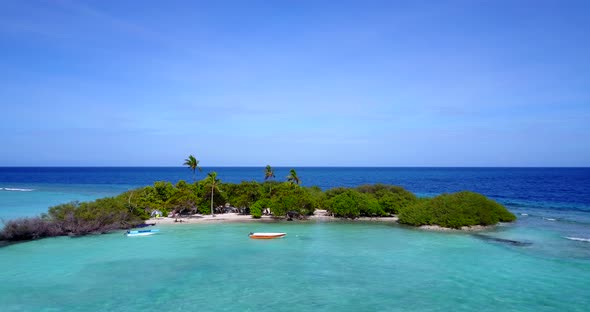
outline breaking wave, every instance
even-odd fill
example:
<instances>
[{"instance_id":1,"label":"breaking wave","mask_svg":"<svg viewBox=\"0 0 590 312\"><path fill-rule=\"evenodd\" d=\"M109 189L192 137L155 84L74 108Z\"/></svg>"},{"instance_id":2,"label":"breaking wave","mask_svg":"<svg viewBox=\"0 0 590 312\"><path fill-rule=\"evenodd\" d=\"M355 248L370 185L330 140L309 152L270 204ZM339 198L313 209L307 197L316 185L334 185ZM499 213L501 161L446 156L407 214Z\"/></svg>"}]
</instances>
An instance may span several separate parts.
<instances>
[{"instance_id":1,"label":"breaking wave","mask_svg":"<svg viewBox=\"0 0 590 312\"><path fill-rule=\"evenodd\" d=\"M572 237L563 237L569 240L580 241L586 242L590 242L590 238L586 238Z\"/></svg>"},{"instance_id":2,"label":"breaking wave","mask_svg":"<svg viewBox=\"0 0 590 312\"><path fill-rule=\"evenodd\" d=\"M8 191L14 191L27 192L34 191L34 189L18 188L0 188L0 192L1 190Z\"/></svg>"}]
</instances>

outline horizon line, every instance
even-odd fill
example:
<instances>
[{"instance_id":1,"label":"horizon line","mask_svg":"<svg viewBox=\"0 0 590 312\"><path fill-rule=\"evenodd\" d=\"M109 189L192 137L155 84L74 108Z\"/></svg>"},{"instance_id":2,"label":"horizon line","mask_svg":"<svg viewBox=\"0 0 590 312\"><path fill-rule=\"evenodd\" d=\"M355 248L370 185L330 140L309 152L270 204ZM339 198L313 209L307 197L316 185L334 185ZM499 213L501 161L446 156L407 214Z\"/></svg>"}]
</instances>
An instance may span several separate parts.
<instances>
[{"instance_id":1,"label":"horizon line","mask_svg":"<svg viewBox=\"0 0 590 312\"><path fill-rule=\"evenodd\" d=\"M521 168L570 168L574 169L579 168L590 168L590 166L427 166L429 165L421 166L324 166L320 165L294 166L271 166L274 168L402 168L470 168L512 168L516 169ZM175 166L137 166L115 165L102 166L90 165L79 165L65 166L61 165L49 166L20 166L0 166L0 168L186 168L186 166L179 165ZM203 166L200 168L263 168L267 165L253 166L225 165L218 165L216 166Z\"/></svg>"}]
</instances>

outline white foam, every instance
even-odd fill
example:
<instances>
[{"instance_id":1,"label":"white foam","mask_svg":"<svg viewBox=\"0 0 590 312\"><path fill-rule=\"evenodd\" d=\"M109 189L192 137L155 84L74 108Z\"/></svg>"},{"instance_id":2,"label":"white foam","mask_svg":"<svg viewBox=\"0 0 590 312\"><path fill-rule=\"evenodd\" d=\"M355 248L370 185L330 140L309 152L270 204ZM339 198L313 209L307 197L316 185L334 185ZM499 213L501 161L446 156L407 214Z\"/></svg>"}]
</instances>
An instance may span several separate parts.
<instances>
[{"instance_id":1,"label":"white foam","mask_svg":"<svg viewBox=\"0 0 590 312\"><path fill-rule=\"evenodd\" d=\"M5 191L16 191L27 192L34 191L34 189L30 189L18 188L4 188Z\"/></svg>"},{"instance_id":2,"label":"white foam","mask_svg":"<svg viewBox=\"0 0 590 312\"><path fill-rule=\"evenodd\" d=\"M521 216L528 216L528 214L526 213L521 213Z\"/></svg>"},{"instance_id":3,"label":"white foam","mask_svg":"<svg viewBox=\"0 0 590 312\"><path fill-rule=\"evenodd\" d=\"M551 221L556 221L556 219L552 218L547 218L543 217L544 220Z\"/></svg>"},{"instance_id":4,"label":"white foam","mask_svg":"<svg viewBox=\"0 0 590 312\"><path fill-rule=\"evenodd\" d=\"M590 238L586 238L572 237L564 237L567 239L577 241L590 242Z\"/></svg>"}]
</instances>

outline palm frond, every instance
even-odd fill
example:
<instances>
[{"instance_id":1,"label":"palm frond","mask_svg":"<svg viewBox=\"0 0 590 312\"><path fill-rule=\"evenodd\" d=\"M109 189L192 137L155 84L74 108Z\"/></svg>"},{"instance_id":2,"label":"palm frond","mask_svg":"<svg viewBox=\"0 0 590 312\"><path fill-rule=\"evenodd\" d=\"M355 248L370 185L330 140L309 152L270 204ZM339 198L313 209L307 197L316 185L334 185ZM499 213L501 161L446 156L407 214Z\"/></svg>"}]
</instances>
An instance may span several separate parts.
<instances>
[{"instance_id":1,"label":"palm frond","mask_svg":"<svg viewBox=\"0 0 590 312\"><path fill-rule=\"evenodd\" d=\"M275 178L274 169L269 165L267 165L265 169L265 180L267 180L271 178Z\"/></svg>"}]
</instances>

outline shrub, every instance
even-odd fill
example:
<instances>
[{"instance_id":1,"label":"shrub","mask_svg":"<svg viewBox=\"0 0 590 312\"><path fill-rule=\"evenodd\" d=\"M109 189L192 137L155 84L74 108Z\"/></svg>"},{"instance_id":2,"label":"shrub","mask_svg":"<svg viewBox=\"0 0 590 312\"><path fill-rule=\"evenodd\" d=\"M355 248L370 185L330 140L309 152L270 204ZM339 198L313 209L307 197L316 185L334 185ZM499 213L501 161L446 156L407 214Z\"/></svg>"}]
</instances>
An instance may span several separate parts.
<instances>
[{"instance_id":1,"label":"shrub","mask_svg":"<svg viewBox=\"0 0 590 312\"><path fill-rule=\"evenodd\" d=\"M341 192L337 191L338 194L327 200L327 210L337 217L350 218L354 219L360 216L374 217L379 216L385 216L386 214L378 203L377 199L369 195L353 189L348 189Z\"/></svg>"},{"instance_id":2,"label":"shrub","mask_svg":"<svg viewBox=\"0 0 590 312\"><path fill-rule=\"evenodd\" d=\"M187 189L181 189L169 198L166 203L165 210L169 211L173 211L180 214L193 213L197 211L197 208L201 200L195 193Z\"/></svg>"},{"instance_id":3,"label":"shrub","mask_svg":"<svg viewBox=\"0 0 590 312\"><path fill-rule=\"evenodd\" d=\"M357 188L358 191L371 195L377 199L384 212L391 214L397 214L404 208L415 204L419 199L412 193L399 186L386 185L382 184L376 184L374 185L363 185Z\"/></svg>"},{"instance_id":4,"label":"shrub","mask_svg":"<svg viewBox=\"0 0 590 312\"><path fill-rule=\"evenodd\" d=\"M259 200L250 207L250 213L252 216L252 217L257 219L261 218L262 214L262 211L264 208Z\"/></svg>"},{"instance_id":5,"label":"shrub","mask_svg":"<svg viewBox=\"0 0 590 312\"><path fill-rule=\"evenodd\" d=\"M399 222L402 223L416 226L425 225L437 225L450 228L461 228L462 226L485 225L491 225L501 222L509 222L513 221L517 218L500 204L480 194L466 191L456 193L440 195L428 200L420 200L414 205L403 208L399 215Z\"/></svg>"},{"instance_id":6,"label":"shrub","mask_svg":"<svg viewBox=\"0 0 590 312\"><path fill-rule=\"evenodd\" d=\"M30 218L24 218L7 221L4 226L0 231L0 240L15 241L30 240L59 235L59 230L51 221L43 219L39 217L32 217Z\"/></svg>"},{"instance_id":7,"label":"shrub","mask_svg":"<svg viewBox=\"0 0 590 312\"><path fill-rule=\"evenodd\" d=\"M247 208L249 207L262 197L262 195L264 192L262 185L260 183L253 181L243 181L239 184L235 184L227 183L220 186L221 191L223 192L228 202L232 205L236 207L243 208Z\"/></svg>"},{"instance_id":8,"label":"shrub","mask_svg":"<svg viewBox=\"0 0 590 312\"><path fill-rule=\"evenodd\" d=\"M338 187L327 190L325 193L325 197L327 201L328 200L349 190L349 188L341 187Z\"/></svg>"},{"instance_id":9,"label":"shrub","mask_svg":"<svg viewBox=\"0 0 590 312\"><path fill-rule=\"evenodd\" d=\"M154 188L157 195L159 199L163 202L165 202L171 197L179 190L173 186L170 182L162 181L158 181L154 183Z\"/></svg>"},{"instance_id":10,"label":"shrub","mask_svg":"<svg viewBox=\"0 0 590 312\"><path fill-rule=\"evenodd\" d=\"M290 211L294 211L304 216L308 215L312 215L318 205L318 204L310 190L304 187L294 187L288 184L282 184L286 186L277 189L276 193L272 198L270 202L270 208L274 216L285 216Z\"/></svg>"},{"instance_id":11,"label":"shrub","mask_svg":"<svg viewBox=\"0 0 590 312\"><path fill-rule=\"evenodd\" d=\"M55 206L49 208L47 214L43 214L43 218L58 221L62 221L69 215L73 214L79 207L80 203L74 200L73 202L62 204Z\"/></svg>"},{"instance_id":12,"label":"shrub","mask_svg":"<svg viewBox=\"0 0 590 312\"><path fill-rule=\"evenodd\" d=\"M143 222L142 216L134 214L134 210L120 197L98 199L97 201L80 203L74 202L60 205L49 208L48 212L41 217L25 218L7 221L4 228L0 230L0 240L17 241L37 239L45 237L68 235L83 235L93 233L104 233L112 230L129 228Z\"/></svg>"}]
</instances>

